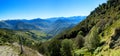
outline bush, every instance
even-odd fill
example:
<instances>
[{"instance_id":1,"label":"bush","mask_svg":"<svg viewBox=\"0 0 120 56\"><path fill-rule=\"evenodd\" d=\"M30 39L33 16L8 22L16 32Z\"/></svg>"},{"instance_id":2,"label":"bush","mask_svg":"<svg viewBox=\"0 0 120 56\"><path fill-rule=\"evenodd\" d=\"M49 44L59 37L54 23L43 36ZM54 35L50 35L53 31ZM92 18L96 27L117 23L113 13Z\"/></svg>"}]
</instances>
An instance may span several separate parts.
<instances>
[{"instance_id":1,"label":"bush","mask_svg":"<svg viewBox=\"0 0 120 56\"><path fill-rule=\"evenodd\" d=\"M82 35L78 35L75 39L75 43L77 48L80 48L84 46L84 40Z\"/></svg>"},{"instance_id":2,"label":"bush","mask_svg":"<svg viewBox=\"0 0 120 56\"><path fill-rule=\"evenodd\" d=\"M96 28L94 27L87 36L85 40L85 48L86 46L88 50L92 52L94 51L92 50L94 50L98 47L100 42L100 38L98 36L98 32L99 28Z\"/></svg>"},{"instance_id":3,"label":"bush","mask_svg":"<svg viewBox=\"0 0 120 56\"><path fill-rule=\"evenodd\" d=\"M61 52L61 55L64 56L72 56L72 50L73 48L72 47L73 41L68 39L64 39L61 43L61 50L60 48Z\"/></svg>"},{"instance_id":4,"label":"bush","mask_svg":"<svg viewBox=\"0 0 120 56\"><path fill-rule=\"evenodd\" d=\"M61 42L58 40L53 40L49 43L48 50L48 55L46 56L61 56L60 51L61 46Z\"/></svg>"}]
</instances>

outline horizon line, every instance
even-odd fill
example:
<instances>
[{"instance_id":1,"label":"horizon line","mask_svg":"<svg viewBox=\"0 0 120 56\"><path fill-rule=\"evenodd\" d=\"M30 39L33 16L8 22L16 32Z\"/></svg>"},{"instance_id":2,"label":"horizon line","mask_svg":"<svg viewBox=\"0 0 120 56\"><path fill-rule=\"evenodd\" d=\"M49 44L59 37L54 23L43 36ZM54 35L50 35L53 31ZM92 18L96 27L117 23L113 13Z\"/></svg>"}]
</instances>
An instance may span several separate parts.
<instances>
[{"instance_id":1,"label":"horizon line","mask_svg":"<svg viewBox=\"0 0 120 56\"><path fill-rule=\"evenodd\" d=\"M89 15L80 15L82 16L62 16L50 17L42 18L42 17L30 18L21 18L17 19L13 18L5 19L0 18L0 21L5 20L28 20L39 19L37 18L41 19L45 19L58 18L62 18L63 17L63 18L76 17L85 17L83 16L87 17Z\"/></svg>"}]
</instances>

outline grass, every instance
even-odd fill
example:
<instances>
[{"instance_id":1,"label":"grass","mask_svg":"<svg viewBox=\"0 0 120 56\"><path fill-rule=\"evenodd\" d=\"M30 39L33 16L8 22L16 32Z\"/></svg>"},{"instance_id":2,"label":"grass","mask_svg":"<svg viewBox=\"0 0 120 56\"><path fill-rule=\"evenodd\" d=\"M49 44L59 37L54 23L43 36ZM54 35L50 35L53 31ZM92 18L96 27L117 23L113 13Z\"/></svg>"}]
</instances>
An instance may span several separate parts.
<instances>
[{"instance_id":1,"label":"grass","mask_svg":"<svg viewBox=\"0 0 120 56\"><path fill-rule=\"evenodd\" d=\"M113 36L115 34L115 30L118 28L120 28L120 19L118 20L113 24L111 26L107 27L105 31L104 31L99 35L101 38L102 39L101 42L109 40L111 36ZM103 35L103 36L102 37L102 35Z\"/></svg>"},{"instance_id":2,"label":"grass","mask_svg":"<svg viewBox=\"0 0 120 56\"><path fill-rule=\"evenodd\" d=\"M120 56L120 49L108 49L107 51L103 51L96 55L97 56Z\"/></svg>"},{"instance_id":3,"label":"grass","mask_svg":"<svg viewBox=\"0 0 120 56\"><path fill-rule=\"evenodd\" d=\"M99 35L101 38L101 42L105 41L104 42L106 43L102 46L101 45L102 50L96 55L94 56L120 56L120 52L119 54L120 50L119 48L117 49L113 48L115 49L110 49L109 46L110 40L111 42L111 37L115 34L115 30L118 28L120 28L120 19L115 22L113 23L115 24L110 25L112 26L107 27L105 31L104 31ZM103 37L102 35L103 33Z\"/></svg>"},{"instance_id":4,"label":"grass","mask_svg":"<svg viewBox=\"0 0 120 56\"><path fill-rule=\"evenodd\" d=\"M74 51L75 55L76 56L80 56L81 55L88 56L92 56L92 55L89 51L88 53L88 49L82 48L83 49L78 49L74 50L75 52Z\"/></svg>"}]
</instances>

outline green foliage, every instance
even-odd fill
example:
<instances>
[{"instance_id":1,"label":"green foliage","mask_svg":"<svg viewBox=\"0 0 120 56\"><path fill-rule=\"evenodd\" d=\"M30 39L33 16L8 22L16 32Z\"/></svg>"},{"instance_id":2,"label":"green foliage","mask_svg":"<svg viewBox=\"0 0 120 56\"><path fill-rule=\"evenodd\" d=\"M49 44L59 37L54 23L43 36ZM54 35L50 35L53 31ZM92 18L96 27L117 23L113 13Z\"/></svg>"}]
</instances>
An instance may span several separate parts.
<instances>
[{"instance_id":1,"label":"green foliage","mask_svg":"<svg viewBox=\"0 0 120 56\"><path fill-rule=\"evenodd\" d=\"M58 40L54 40L50 42L48 48L48 52L49 52L47 56L61 56L60 51L61 46L61 42Z\"/></svg>"},{"instance_id":2,"label":"green foliage","mask_svg":"<svg viewBox=\"0 0 120 56\"><path fill-rule=\"evenodd\" d=\"M83 48L74 50L75 51L74 54L75 52L74 56L92 56L91 52L88 51L88 49Z\"/></svg>"},{"instance_id":3,"label":"green foliage","mask_svg":"<svg viewBox=\"0 0 120 56\"><path fill-rule=\"evenodd\" d=\"M120 48L118 46L119 46L119 32L120 32L119 30L116 34L116 29L119 29L120 27L120 0L108 0L107 3L102 3L104 4L99 5L99 7L95 8L95 10L91 12L89 16L83 21L73 28L67 31L63 32L55 37L55 39L62 40L61 47L61 51L64 56L66 52L64 48L65 48L66 45L70 46L68 45L70 44L65 44L69 42L69 41L65 39L72 39L74 41L73 45L77 45L72 47L73 48L77 47L76 46L79 48L74 49L75 53L78 53L78 56L81 56L87 54L89 54L85 56L89 56L94 54L95 56L100 54L103 53L103 56L108 54L108 56L110 55L110 54L114 56L115 55L119 54L118 53L118 51L115 52L118 54L116 54L110 52L116 51L114 49L116 47L118 47L118 48L119 50ZM113 46L114 48L112 49L110 49L110 46ZM112 45L110 44L113 43ZM85 42L84 40L85 38ZM84 47L83 45L84 43ZM100 56L102 56L101 54ZM85 49L82 49L83 48Z\"/></svg>"},{"instance_id":4,"label":"green foliage","mask_svg":"<svg viewBox=\"0 0 120 56\"><path fill-rule=\"evenodd\" d=\"M61 50L60 48L61 52L61 55L64 56L72 56L72 51L73 49L72 44L73 46L73 41L69 39L64 39L61 43Z\"/></svg>"},{"instance_id":5,"label":"green foliage","mask_svg":"<svg viewBox=\"0 0 120 56\"><path fill-rule=\"evenodd\" d=\"M96 28L94 27L91 31L86 37L85 42L85 47L87 47L89 51L90 50L92 53L93 51L94 50L99 46L100 42L100 38L98 36L98 28Z\"/></svg>"},{"instance_id":6,"label":"green foliage","mask_svg":"<svg viewBox=\"0 0 120 56\"><path fill-rule=\"evenodd\" d=\"M48 50L49 42L46 41L46 42L36 45L35 47L39 47L36 49L41 53L47 56L48 54L49 56Z\"/></svg>"},{"instance_id":7,"label":"green foliage","mask_svg":"<svg viewBox=\"0 0 120 56\"><path fill-rule=\"evenodd\" d=\"M120 0L108 0L107 3L102 3L104 4L99 5L99 7L95 8L95 10L91 12L89 16L83 21L73 28L60 34L55 37L56 39L61 40L68 39L72 39L74 41L73 45L77 45L72 47L75 48L76 46L79 47L74 50L79 49L79 51L74 51L76 52L80 54L81 54L81 53L85 55L85 54L89 53L90 54L94 54L96 55L105 51L105 53L109 53L109 51L110 43L114 43L114 47L117 47L119 44L119 33L116 33L116 29L119 28L120 28L120 22L119 24L120 20L119 20L120 18ZM84 49L84 50L88 50L86 51L82 51L83 49L80 49L84 47L85 47L88 49ZM113 39L117 39L118 40L113 40ZM84 43L84 39L85 39L85 43ZM61 45L63 46L63 44ZM68 45L67 43L66 45ZM83 43L84 45L83 47ZM63 47L61 48L63 49ZM93 53L90 53L91 52Z\"/></svg>"},{"instance_id":8,"label":"green foliage","mask_svg":"<svg viewBox=\"0 0 120 56\"><path fill-rule=\"evenodd\" d=\"M0 29L0 45L4 45L16 43L21 44L28 47L35 49L38 49L36 48L35 48L40 42L33 39L32 38L31 36L27 34L23 31L16 31L5 29Z\"/></svg>"},{"instance_id":9,"label":"green foliage","mask_svg":"<svg viewBox=\"0 0 120 56\"><path fill-rule=\"evenodd\" d=\"M23 34L26 34L30 36L31 36L32 39L39 41L44 41L48 40L51 36L41 31L33 30L27 30L29 31L24 31L25 33Z\"/></svg>"},{"instance_id":10,"label":"green foliage","mask_svg":"<svg viewBox=\"0 0 120 56\"><path fill-rule=\"evenodd\" d=\"M96 56L96 55L101 56L108 56L112 55L113 56L117 56L117 53L119 56L119 51L120 47L119 46L120 44L119 39L120 41L119 35L120 37L119 33L120 35L119 31L120 32L118 29L117 31L115 30L120 28L120 0L108 0L107 3L102 3L104 4L99 5L99 7L95 8L95 10L91 12L89 16L83 21L73 28L64 32L63 32L55 37L52 41L55 39L56 41L56 39L60 41L62 40L61 45L60 43L61 47L57 48L52 45L58 45L53 43L52 42L47 44L49 44L48 46L50 50L51 51L47 51L49 54L49 52L51 53L55 52L56 53L54 49L50 49L51 47L55 48L59 50L58 53L63 56L72 56L72 53L76 53L73 55L78 56L93 56L91 55ZM73 43L71 42L74 41ZM83 45L84 43L84 47ZM75 44L76 46L74 46ZM77 48L75 47L77 46ZM112 46L112 50L111 48ZM51 56L50 54L49 56ZM75 49L72 49L73 48ZM73 51L75 52L72 52Z\"/></svg>"},{"instance_id":11,"label":"green foliage","mask_svg":"<svg viewBox=\"0 0 120 56\"><path fill-rule=\"evenodd\" d=\"M75 39L75 43L74 43L77 47L78 48L82 48L84 45L84 38L83 40L84 37L80 35L77 35Z\"/></svg>"},{"instance_id":12,"label":"green foliage","mask_svg":"<svg viewBox=\"0 0 120 56\"><path fill-rule=\"evenodd\" d=\"M23 45L28 46L34 49L38 50L38 51L46 56L73 56L73 52L75 56L93 56L91 55L97 56L95 55L102 56L111 56L109 55L115 56L119 55L120 48L119 45L120 45L119 43L120 37L119 39L120 30L116 30L118 31L115 30L120 28L120 0L108 0L108 2L101 5L98 6L100 7L95 8L95 10L91 12L91 14L83 21L73 28L69 30L67 30L58 35L54 38L48 41L42 43L38 41L36 41L37 39L42 41L42 39L47 39L43 37L49 36L47 34L41 33L37 31L26 31L28 32L14 31L16 32L9 30L0 30L0 43L1 45L5 43L10 43L19 42L19 36L22 40ZM18 33L18 32L22 34L22 38L20 34L16 34L14 33ZM114 47L112 50L111 47ZM77 48L74 47L78 46L77 47ZM111 44L112 43L114 44ZM77 46L74 46L75 45ZM74 48L76 49L73 49Z\"/></svg>"},{"instance_id":13,"label":"green foliage","mask_svg":"<svg viewBox=\"0 0 120 56\"><path fill-rule=\"evenodd\" d=\"M13 35L13 31L9 30L5 29L7 30L3 29L0 29L0 44L10 43L14 43L13 42L18 40L14 39L16 37L13 37L14 33ZM9 40L8 41L8 39L9 39Z\"/></svg>"}]
</instances>

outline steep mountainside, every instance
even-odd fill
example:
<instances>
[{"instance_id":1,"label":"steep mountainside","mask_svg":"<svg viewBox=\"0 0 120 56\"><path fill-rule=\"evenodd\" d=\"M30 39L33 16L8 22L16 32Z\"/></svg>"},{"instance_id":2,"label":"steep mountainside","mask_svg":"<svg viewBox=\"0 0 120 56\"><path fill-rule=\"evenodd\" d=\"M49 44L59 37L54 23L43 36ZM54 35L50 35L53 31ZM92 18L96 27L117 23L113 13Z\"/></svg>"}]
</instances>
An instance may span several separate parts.
<instances>
[{"instance_id":1,"label":"steep mountainside","mask_svg":"<svg viewBox=\"0 0 120 56\"><path fill-rule=\"evenodd\" d=\"M107 3L103 3L102 5L99 5L99 7L95 8L95 10L91 12L91 13L85 20L81 22L76 26L70 30L68 30L59 34L52 40L48 43L49 45L45 48L53 47L57 49L58 50L53 49L49 49L47 50L51 52L52 53L46 54L45 52L45 55L50 55L50 56L58 54L60 54L60 56L65 55L74 56L72 55L79 56L120 56L120 27L120 0L108 0ZM72 51L68 53L66 52L64 51ZM67 47L68 47L67 49L63 49ZM62 55L61 53L62 51ZM54 43L55 42L57 43ZM58 47L59 46L61 47Z\"/></svg>"}]
</instances>

